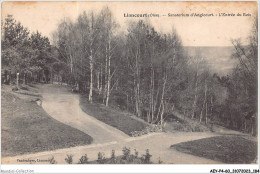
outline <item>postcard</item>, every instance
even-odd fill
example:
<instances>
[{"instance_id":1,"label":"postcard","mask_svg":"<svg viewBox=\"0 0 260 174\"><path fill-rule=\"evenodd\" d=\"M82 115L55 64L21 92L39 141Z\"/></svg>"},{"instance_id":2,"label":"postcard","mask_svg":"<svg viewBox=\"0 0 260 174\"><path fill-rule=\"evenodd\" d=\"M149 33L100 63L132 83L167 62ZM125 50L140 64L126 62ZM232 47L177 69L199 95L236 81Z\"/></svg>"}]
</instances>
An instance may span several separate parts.
<instances>
[{"instance_id":1,"label":"postcard","mask_svg":"<svg viewBox=\"0 0 260 174\"><path fill-rule=\"evenodd\" d=\"M204 171L212 173L221 172L236 173L240 171L258 173L258 104L258 4L254 1L203 1L199 2L187 1L127 1L6 1L2 3L1 34L1 160L3 173L14 172L37 173L36 164L56 166L63 164L67 168L72 164L76 172L78 163L87 168L104 164L111 164L116 171L118 163L133 168L147 164L156 169L155 164L169 164L173 166L195 164L204 166L212 164L254 164L249 167L238 166L226 169L213 167ZM20 166L27 165L27 169L11 170L6 164L14 164ZM40 172L48 170L45 166ZM189 170L183 167L183 171Z\"/></svg>"}]
</instances>

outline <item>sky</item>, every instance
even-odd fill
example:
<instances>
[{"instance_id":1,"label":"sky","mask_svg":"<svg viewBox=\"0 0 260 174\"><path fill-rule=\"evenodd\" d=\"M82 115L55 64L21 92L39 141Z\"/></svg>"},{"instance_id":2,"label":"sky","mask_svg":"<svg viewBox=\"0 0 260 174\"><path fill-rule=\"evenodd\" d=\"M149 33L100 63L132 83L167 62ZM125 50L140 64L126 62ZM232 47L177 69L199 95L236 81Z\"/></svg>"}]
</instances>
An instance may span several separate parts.
<instances>
[{"instance_id":1,"label":"sky","mask_svg":"<svg viewBox=\"0 0 260 174\"><path fill-rule=\"evenodd\" d=\"M20 22L32 32L38 31L51 39L52 33L56 30L57 26L63 19L68 17L75 21L78 15L84 11L89 12L92 10L96 12L100 11L103 7L108 6L111 10L122 31L126 31L127 27L127 23L132 20L146 19L144 18L124 17L124 14L140 14L147 13L148 15L153 14L159 14L161 17L148 17L151 23L157 31L165 33L171 32L174 26L181 39L184 46L231 46L230 40L240 38L244 39L247 38L251 28L253 19L253 15L257 13L257 2L137 2L85 2L81 1L75 2L63 1L53 2L48 1L40 2L27 1L27 2L20 1L14 2L11 1L2 3L2 21L7 14L12 14L16 20ZM168 13L175 14L189 14L189 17L168 17ZM215 16L201 17L193 16L190 15L195 13L198 14L212 14ZM220 16L220 13L232 13L237 15L239 12L242 16ZM251 14L251 16L243 16L244 13Z\"/></svg>"}]
</instances>

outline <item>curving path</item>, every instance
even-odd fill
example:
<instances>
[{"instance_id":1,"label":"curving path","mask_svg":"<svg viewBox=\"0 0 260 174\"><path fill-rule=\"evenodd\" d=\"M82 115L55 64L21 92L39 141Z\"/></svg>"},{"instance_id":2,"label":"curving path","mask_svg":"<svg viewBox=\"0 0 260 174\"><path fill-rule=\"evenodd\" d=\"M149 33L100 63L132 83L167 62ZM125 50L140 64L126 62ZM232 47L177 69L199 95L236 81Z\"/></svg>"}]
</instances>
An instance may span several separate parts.
<instances>
[{"instance_id":1,"label":"curving path","mask_svg":"<svg viewBox=\"0 0 260 174\"><path fill-rule=\"evenodd\" d=\"M81 110L79 103L79 96L76 94L70 93L64 88L56 88L47 84L46 87L42 88L42 94L43 98L42 105L43 109L51 116L55 119L61 122L77 129L89 135L93 138L93 143L98 144L100 143L115 142L121 141L130 137L121 131L102 122L90 116Z\"/></svg>"}]
</instances>

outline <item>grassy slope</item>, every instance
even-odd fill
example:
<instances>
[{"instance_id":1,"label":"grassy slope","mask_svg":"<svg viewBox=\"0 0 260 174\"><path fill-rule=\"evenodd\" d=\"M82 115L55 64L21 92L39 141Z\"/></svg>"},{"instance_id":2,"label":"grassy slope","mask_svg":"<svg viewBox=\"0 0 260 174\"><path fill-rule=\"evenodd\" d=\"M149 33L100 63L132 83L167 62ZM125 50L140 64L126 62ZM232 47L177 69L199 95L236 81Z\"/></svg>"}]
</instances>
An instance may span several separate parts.
<instances>
[{"instance_id":1,"label":"grassy slope","mask_svg":"<svg viewBox=\"0 0 260 174\"><path fill-rule=\"evenodd\" d=\"M149 124L140 118L138 120L133 117L128 116L131 114L124 112L120 111L121 109L117 106L119 105L124 108L123 104L116 102L116 97L110 96L110 107L106 107L100 103L99 105L100 100L97 96L94 100L93 105L88 102L88 94L80 94L80 106L83 111L99 120L120 130L129 135L134 131L140 131L146 128ZM166 116L167 118L165 121L167 122L163 129L167 132L205 132L211 130L207 126L203 125L196 121L181 117L179 113L174 113L174 115Z\"/></svg>"},{"instance_id":2,"label":"grassy slope","mask_svg":"<svg viewBox=\"0 0 260 174\"><path fill-rule=\"evenodd\" d=\"M63 124L50 117L41 107L36 104L36 102L32 102L23 98L19 98L10 91L6 90L2 88L2 93L1 91L2 99L2 117L1 121L2 127L1 132L2 130L2 156L12 156L24 154L57 149L89 144L92 142L92 137L84 133L69 126Z\"/></svg>"},{"instance_id":3,"label":"grassy slope","mask_svg":"<svg viewBox=\"0 0 260 174\"><path fill-rule=\"evenodd\" d=\"M232 135L234 136L222 136L207 138L199 140L192 141L181 143L174 145L171 146L171 148L174 148L179 151L206 158L226 163L242 164L249 163L253 163L257 156L257 142L252 141L244 138L240 136L236 136Z\"/></svg>"},{"instance_id":4,"label":"grassy slope","mask_svg":"<svg viewBox=\"0 0 260 174\"><path fill-rule=\"evenodd\" d=\"M180 114L176 112L176 113L173 114L167 117L166 122L167 120L167 124L165 126L165 130L171 132L207 132L211 131L209 125L207 125L207 126L203 124L198 122L198 121L190 119L191 118L185 118Z\"/></svg>"},{"instance_id":5,"label":"grassy slope","mask_svg":"<svg viewBox=\"0 0 260 174\"><path fill-rule=\"evenodd\" d=\"M87 95L81 95L80 98L80 106L84 112L107 124L116 128L129 135L131 135L130 133L134 131L140 131L146 128L147 124L132 118L123 113L110 108L100 104L95 103L91 104L88 102L88 98Z\"/></svg>"}]
</instances>

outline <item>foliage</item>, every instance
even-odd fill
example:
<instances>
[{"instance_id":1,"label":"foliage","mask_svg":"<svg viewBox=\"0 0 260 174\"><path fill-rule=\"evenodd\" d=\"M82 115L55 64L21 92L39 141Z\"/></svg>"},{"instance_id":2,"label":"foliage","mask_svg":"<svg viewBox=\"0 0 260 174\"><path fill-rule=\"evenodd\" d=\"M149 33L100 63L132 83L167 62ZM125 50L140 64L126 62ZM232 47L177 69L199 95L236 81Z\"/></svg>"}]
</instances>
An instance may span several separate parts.
<instances>
[{"instance_id":1,"label":"foliage","mask_svg":"<svg viewBox=\"0 0 260 174\"><path fill-rule=\"evenodd\" d=\"M125 160L127 160L129 158L131 150L129 149L131 148L124 147L122 151L123 151L123 155L122 159Z\"/></svg>"},{"instance_id":2,"label":"foliage","mask_svg":"<svg viewBox=\"0 0 260 174\"><path fill-rule=\"evenodd\" d=\"M79 160L78 164L87 164L88 162L88 158L86 153L85 155L81 156L81 158Z\"/></svg>"},{"instance_id":3,"label":"foliage","mask_svg":"<svg viewBox=\"0 0 260 174\"><path fill-rule=\"evenodd\" d=\"M67 155L67 158L66 156L65 160L68 164L72 164L73 160L73 155Z\"/></svg>"},{"instance_id":4,"label":"foliage","mask_svg":"<svg viewBox=\"0 0 260 174\"><path fill-rule=\"evenodd\" d=\"M142 159L144 164L150 164L151 163L151 159L152 155L150 155L149 150L150 149L146 149L146 151L145 155L143 155Z\"/></svg>"},{"instance_id":5,"label":"foliage","mask_svg":"<svg viewBox=\"0 0 260 174\"><path fill-rule=\"evenodd\" d=\"M112 150L111 154L111 158L110 159L112 164L116 164L117 162L117 160L115 154L115 150Z\"/></svg>"},{"instance_id":6,"label":"foliage","mask_svg":"<svg viewBox=\"0 0 260 174\"><path fill-rule=\"evenodd\" d=\"M104 164L106 159L105 156L105 154L100 152L99 151L98 156L97 162L100 164Z\"/></svg>"},{"instance_id":7,"label":"foliage","mask_svg":"<svg viewBox=\"0 0 260 174\"><path fill-rule=\"evenodd\" d=\"M53 156L49 159L51 165L52 164L57 164L57 162L54 158L54 156Z\"/></svg>"},{"instance_id":8,"label":"foliage","mask_svg":"<svg viewBox=\"0 0 260 174\"><path fill-rule=\"evenodd\" d=\"M162 132L163 130L162 131L162 126L156 124L154 125L148 126L144 129L140 131L135 131L131 132L131 136L135 137L140 136L151 133L156 132Z\"/></svg>"},{"instance_id":9,"label":"foliage","mask_svg":"<svg viewBox=\"0 0 260 174\"><path fill-rule=\"evenodd\" d=\"M3 31L2 48L2 73L4 72L5 75L3 79L4 83L10 83L11 78L13 74L20 73L20 77L24 77L24 83L38 75L38 80L40 79L39 74L41 71L45 76L45 81L47 81L48 71L50 71L49 66L53 61L51 57L52 49L48 38L43 36L38 32L30 34L27 28L23 27L20 22L16 22L12 15L8 15L2 27Z\"/></svg>"},{"instance_id":10,"label":"foliage","mask_svg":"<svg viewBox=\"0 0 260 174\"><path fill-rule=\"evenodd\" d=\"M38 32L32 34L9 14L5 20L3 26L2 53L2 70L3 82L8 83L16 78L16 73L20 73L23 82L32 81L41 81L48 82L52 79L69 84L77 88L79 92L86 92L90 103L95 100L107 106L111 105L115 108L120 109L135 115L149 123L158 125L159 129L148 128L143 130L127 130L127 133L133 136L138 136L155 131L161 131L168 121L166 117L177 111L185 117L205 125L216 124L239 130L256 134L257 110L257 77L258 35L257 20L256 18L248 39L248 43L243 43L238 39L231 40L234 48L231 57L238 61L231 74L224 75L216 74L210 68L208 60L202 56L202 50L198 49L194 57L190 57L184 50L181 40L173 25L171 31L167 33L159 32L152 26L149 20L139 20L127 22L127 31L119 32L120 27L115 19L111 10L107 6L97 13L93 11L83 12L73 21L67 17L59 23L56 30L53 34L53 45L51 45L48 38L43 36ZM193 124L191 129L185 126L182 130L202 131L201 126ZM176 123L177 129L181 130L180 125ZM117 117L110 123L114 125L114 120L118 121Z\"/></svg>"},{"instance_id":11,"label":"foliage","mask_svg":"<svg viewBox=\"0 0 260 174\"><path fill-rule=\"evenodd\" d=\"M135 158L138 158L138 151L135 149L134 148L135 153L134 154Z\"/></svg>"},{"instance_id":12,"label":"foliage","mask_svg":"<svg viewBox=\"0 0 260 174\"><path fill-rule=\"evenodd\" d=\"M162 162L160 158L159 157L158 164L162 164L163 162L163 160Z\"/></svg>"},{"instance_id":13,"label":"foliage","mask_svg":"<svg viewBox=\"0 0 260 174\"><path fill-rule=\"evenodd\" d=\"M146 149L146 153L140 157L138 157L138 152L135 148L135 154L131 154L130 152L130 148L128 148L124 147L122 151L124 155L115 157L115 150L112 150L111 153L111 157L106 159L105 156L106 155L102 152L99 152L98 155L98 159L95 161L88 161L88 159L87 154L83 155L79 160L78 164L97 164L95 163L102 164L152 164L151 157L153 156L149 154L149 149ZM67 157L65 160L68 164L72 164L72 155L67 155ZM50 162L52 164L57 164L57 163L52 155L52 159L51 157ZM162 162L159 157L158 165L159 164L163 163Z\"/></svg>"}]
</instances>

